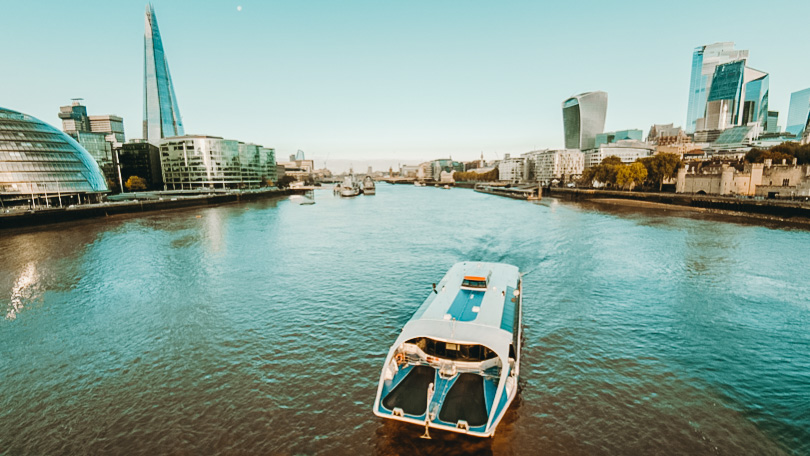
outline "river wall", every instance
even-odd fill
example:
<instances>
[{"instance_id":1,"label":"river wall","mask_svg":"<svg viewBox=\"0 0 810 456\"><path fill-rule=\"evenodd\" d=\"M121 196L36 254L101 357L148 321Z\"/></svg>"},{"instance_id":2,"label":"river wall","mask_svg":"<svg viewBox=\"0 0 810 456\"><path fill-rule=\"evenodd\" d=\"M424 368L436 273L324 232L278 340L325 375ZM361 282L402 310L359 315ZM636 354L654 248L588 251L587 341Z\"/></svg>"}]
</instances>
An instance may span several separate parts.
<instances>
[{"instance_id":1,"label":"river wall","mask_svg":"<svg viewBox=\"0 0 810 456\"><path fill-rule=\"evenodd\" d=\"M177 209L199 206L215 205L256 200L293 194L295 190L283 190L276 189L268 190L178 197L166 196L160 200L152 200L113 202L83 205L66 208L54 208L40 209L33 211L18 211L0 214L0 229L13 228L18 228L115 215Z\"/></svg>"},{"instance_id":2,"label":"river wall","mask_svg":"<svg viewBox=\"0 0 810 456\"><path fill-rule=\"evenodd\" d=\"M786 219L805 219L810 223L810 202L742 198L672 193L634 192L573 188L543 188L544 195L575 201L602 199L624 199L715 210L736 212L762 216Z\"/></svg>"}]
</instances>

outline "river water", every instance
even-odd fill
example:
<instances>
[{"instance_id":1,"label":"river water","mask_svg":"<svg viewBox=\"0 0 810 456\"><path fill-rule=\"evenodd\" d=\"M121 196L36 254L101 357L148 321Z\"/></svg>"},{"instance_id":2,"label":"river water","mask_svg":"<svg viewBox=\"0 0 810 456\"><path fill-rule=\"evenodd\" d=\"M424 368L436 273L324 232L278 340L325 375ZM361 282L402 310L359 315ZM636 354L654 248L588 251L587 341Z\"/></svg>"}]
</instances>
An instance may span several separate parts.
<instances>
[{"instance_id":1,"label":"river water","mask_svg":"<svg viewBox=\"0 0 810 456\"><path fill-rule=\"evenodd\" d=\"M810 454L810 232L739 224L695 214L646 210L621 211L549 200L530 203L459 190L380 185L377 195L341 200L325 190L317 193L315 206L302 206L285 199L83 221L24 232L0 232L0 454L431 454ZM502 261L517 265L524 273L525 338L519 396L492 439L480 440L433 431L434 440L420 440L421 428L377 419L371 409L384 356L404 324L452 263L466 260Z\"/></svg>"}]
</instances>

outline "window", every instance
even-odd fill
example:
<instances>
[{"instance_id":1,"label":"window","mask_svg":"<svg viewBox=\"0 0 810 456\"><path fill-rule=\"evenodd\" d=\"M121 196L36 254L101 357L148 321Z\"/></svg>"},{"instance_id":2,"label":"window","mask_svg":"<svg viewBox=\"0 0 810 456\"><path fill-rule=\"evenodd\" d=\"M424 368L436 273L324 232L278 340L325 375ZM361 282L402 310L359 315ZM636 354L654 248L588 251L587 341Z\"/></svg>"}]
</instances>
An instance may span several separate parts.
<instances>
[{"instance_id":1,"label":"window","mask_svg":"<svg viewBox=\"0 0 810 456\"><path fill-rule=\"evenodd\" d=\"M783 179L783 181L782 186L785 187L789 186L789 179Z\"/></svg>"}]
</instances>

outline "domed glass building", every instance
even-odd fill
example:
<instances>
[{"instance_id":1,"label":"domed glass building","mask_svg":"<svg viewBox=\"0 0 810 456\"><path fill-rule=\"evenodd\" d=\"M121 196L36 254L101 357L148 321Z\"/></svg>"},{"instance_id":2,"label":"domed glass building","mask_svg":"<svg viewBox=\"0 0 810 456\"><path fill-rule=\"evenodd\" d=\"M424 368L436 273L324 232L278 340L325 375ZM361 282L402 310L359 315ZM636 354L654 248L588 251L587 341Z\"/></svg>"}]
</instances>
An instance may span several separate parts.
<instances>
[{"instance_id":1,"label":"domed glass building","mask_svg":"<svg viewBox=\"0 0 810 456\"><path fill-rule=\"evenodd\" d=\"M30 116L0 107L0 199L13 205L13 201L52 199L68 197L72 201L79 202L97 198L101 194L109 191L104 177L98 165L91 155L71 137L48 124Z\"/></svg>"}]
</instances>

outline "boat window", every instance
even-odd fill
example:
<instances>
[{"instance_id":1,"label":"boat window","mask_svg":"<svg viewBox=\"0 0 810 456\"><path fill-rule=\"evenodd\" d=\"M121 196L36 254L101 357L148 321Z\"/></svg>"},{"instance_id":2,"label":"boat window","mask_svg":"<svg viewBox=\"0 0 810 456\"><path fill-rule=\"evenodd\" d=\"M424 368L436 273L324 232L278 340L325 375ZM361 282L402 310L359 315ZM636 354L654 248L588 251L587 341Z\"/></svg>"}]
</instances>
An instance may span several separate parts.
<instances>
[{"instance_id":1,"label":"boat window","mask_svg":"<svg viewBox=\"0 0 810 456\"><path fill-rule=\"evenodd\" d=\"M457 361L468 362L479 362L494 358L497 356L495 352L484 346L475 344L471 345L467 344L460 344L438 341L428 338L416 338L405 342L417 346L429 356L433 356Z\"/></svg>"},{"instance_id":2,"label":"boat window","mask_svg":"<svg viewBox=\"0 0 810 456\"><path fill-rule=\"evenodd\" d=\"M482 277L464 277L461 285L462 287L473 288L486 289L487 287L486 279Z\"/></svg>"}]
</instances>

